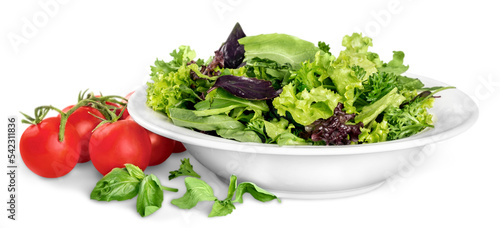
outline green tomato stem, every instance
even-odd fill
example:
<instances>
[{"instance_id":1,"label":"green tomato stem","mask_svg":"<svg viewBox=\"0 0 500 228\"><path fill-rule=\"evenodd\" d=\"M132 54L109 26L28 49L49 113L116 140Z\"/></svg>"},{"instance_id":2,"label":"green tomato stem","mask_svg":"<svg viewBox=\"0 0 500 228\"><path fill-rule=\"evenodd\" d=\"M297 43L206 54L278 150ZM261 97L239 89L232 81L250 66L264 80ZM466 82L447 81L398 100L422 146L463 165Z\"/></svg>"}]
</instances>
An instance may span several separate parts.
<instances>
[{"instance_id":1,"label":"green tomato stem","mask_svg":"<svg viewBox=\"0 0 500 228\"><path fill-rule=\"evenodd\" d=\"M58 112L61 116L58 136L58 140L63 143L64 139L65 129L69 116L79 108L83 106L88 106L89 104L93 104L97 110L103 114L105 118L102 123L97 126L99 126L107 122L116 122L122 115L126 107L126 103L117 101L110 101L111 99L118 98L126 101L126 99L120 96L113 95L111 96L105 96L97 97L93 95L93 93L88 94L86 99L85 97L87 89L82 93L81 91L79 94L79 99L77 104L65 113L59 109L51 105L45 106L40 106L34 109L35 117L33 118L28 115L21 112L21 114L26 118L22 120L23 123L32 124L37 124L41 122L45 117L50 110L54 110ZM115 112L111 111L106 104L107 101L116 103L123 106L122 112L118 115L115 114Z\"/></svg>"}]
</instances>

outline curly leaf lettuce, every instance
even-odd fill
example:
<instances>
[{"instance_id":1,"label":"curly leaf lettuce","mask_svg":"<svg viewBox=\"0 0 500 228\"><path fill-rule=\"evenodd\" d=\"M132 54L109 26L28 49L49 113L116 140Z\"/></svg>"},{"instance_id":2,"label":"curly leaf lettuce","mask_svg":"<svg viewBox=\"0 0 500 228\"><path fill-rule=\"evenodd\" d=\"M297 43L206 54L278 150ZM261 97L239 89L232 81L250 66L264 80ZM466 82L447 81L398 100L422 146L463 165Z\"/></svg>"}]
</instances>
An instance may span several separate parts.
<instances>
[{"instance_id":1,"label":"curly leaf lettuce","mask_svg":"<svg viewBox=\"0 0 500 228\"><path fill-rule=\"evenodd\" d=\"M156 111L160 111L166 113L170 118L169 108L174 107L185 107L185 103L188 102L194 103L197 101L201 100L200 95L211 87L212 83L207 80L193 80L191 74L193 72L199 72L199 65L191 61L196 57L196 53L187 46L180 46L178 51L174 50L170 55L174 58L170 62L166 62L157 60L155 66L151 66L151 82L148 82L147 95L147 105ZM202 60L197 61L202 63Z\"/></svg>"},{"instance_id":2,"label":"curly leaf lettuce","mask_svg":"<svg viewBox=\"0 0 500 228\"><path fill-rule=\"evenodd\" d=\"M342 44L345 48L345 50L341 51L339 55L339 58L348 63L350 67L357 66L362 67L366 73L363 79L364 80L373 73L377 72L376 63L375 63L369 59L370 52L367 51L369 47L373 46L372 39L368 37L364 37L359 33L353 33L351 36L345 35L342 41Z\"/></svg>"},{"instance_id":3,"label":"curly leaf lettuce","mask_svg":"<svg viewBox=\"0 0 500 228\"><path fill-rule=\"evenodd\" d=\"M296 122L302 125L308 125L321 118L325 119L328 118L334 114L334 110L338 103L342 98L340 95L328 89L321 87L317 87L310 90L311 91L305 90L298 92L293 82L285 86L284 86L281 94L273 100L272 104L276 109L278 114L285 117L287 112L291 115Z\"/></svg>"},{"instance_id":4,"label":"curly leaf lettuce","mask_svg":"<svg viewBox=\"0 0 500 228\"><path fill-rule=\"evenodd\" d=\"M393 51L393 60L387 63L383 63L382 66L378 68L378 71L381 72L392 73L396 75L400 75L405 72L409 69L409 65L403 65L404 53L401 51Z\"/></svg>"},{"instance_id":5,"label":"curly leaf lettuce","mask_svg":"<svg viewBox=\"0 0 500 228\"><path fill-rule=\"evenodd\" d=\"M361 129L361 133L359 136L359 141L365 143L373 143L387 141L389 130L389 128L388 121L384 120L380 122L372 121L368 127L362 128Z\"/></svg>"}]
</instances>

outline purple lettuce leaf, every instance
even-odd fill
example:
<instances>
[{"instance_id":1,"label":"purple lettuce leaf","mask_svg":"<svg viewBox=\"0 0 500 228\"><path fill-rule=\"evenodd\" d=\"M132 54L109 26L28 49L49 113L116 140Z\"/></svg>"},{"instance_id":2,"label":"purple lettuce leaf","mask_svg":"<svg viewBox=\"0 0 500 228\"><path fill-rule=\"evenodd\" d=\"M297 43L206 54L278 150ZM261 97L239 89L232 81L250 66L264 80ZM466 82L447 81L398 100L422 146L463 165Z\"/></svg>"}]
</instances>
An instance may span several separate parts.
<instances>
[{"instance_id":1,"label":"purple lettuce leaf","mask_svg":"<svg viewBox=\"0 0 500 228\"><path fill-rule=\"evenodd\" d=\"M276 97L280 94L282 90L276 90L272 87L272 83L269 81L253 78L244 77L242 76L225 75L219 77L216 81L212 88L207 91L207 94L216 88L221 88L238 97L250 100L262 100L271 99Z\"/></svg>"},{"instance_id":2,"label":"purple lettuce leaf","mask_svg":"<svg viewBox=\"0 0 500 228\"><path fill-rule=\"evenodd\" d=\"M232 31L228 37L225 43L220 47L218 51L222 53L223 57L223 64L224 68L236 69L242 64L244 57L245 51L244 46L239 43L238 40L246 36L241 27L237 22Z\"/></svg>"},{"instance_id":3,"label":"purple lettuce leaf","mask_svg":"<svg viewBox=\"0 0 500 228\"><path fill-rule=\"evenodd\" d=\"M310 125L306 126L306 130L308 133L308 135L304 137L310 137L312 141L324 141L328 145L347 145L353 142L358 142L358 137L361 132L361 127L363 127L363 123L361 122L355 125L346 125L345 123L355 118L355 114L346 114L343 110L342 112L343 106L342 102L338 104L334 111L334 115L327 119L321 119L317 120Z\"/></svg>"},{"instance_id":4,"label":"purple lettuce leaf","mask_svg":"<svg viewBox=\"0 0 500 228\"><path fill-rule=\"evenodd\" d=\"M209 66L202 65L201 68L200 72L205 75L210 76L216 76L220 75L220 71L215 71L215 70L217 66L220 68L224 68L224 57L222 52L218 50L219 51L215 51L215 55L212 60L208 65ZM191 73L195 75L197 75L193 72ZM196 79L198 79L197 76L196 77Z\"/></svg>"}]
</instances>

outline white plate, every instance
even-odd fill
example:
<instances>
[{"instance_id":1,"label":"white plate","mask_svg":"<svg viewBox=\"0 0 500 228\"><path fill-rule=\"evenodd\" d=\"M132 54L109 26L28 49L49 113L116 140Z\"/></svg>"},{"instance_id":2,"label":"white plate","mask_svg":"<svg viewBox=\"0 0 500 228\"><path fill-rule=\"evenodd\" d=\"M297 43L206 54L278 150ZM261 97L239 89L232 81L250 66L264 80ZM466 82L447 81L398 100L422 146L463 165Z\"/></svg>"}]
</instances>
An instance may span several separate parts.
<instances>
[{"instance_id":1,"label":"white plate","mask_svg":"<svg viewBox=\"0 0 500 228\"><path fill-rule=\"evenodd\" d=\"M160 135L182 142L193 156L226 183L231 174L237 175L240 181L250 181L285 198L331 198L348 196L363 193L374 189L383 184L385 180L400 171L402 166L421 154L426 145L447 139L457 135L471 127L478 117L478 108L472 99L458 89L450 89L438 93L442 97L435 100L434 106L431 110L435 118L435 126L420 133L404 139L371 144L339 146L280 146L272 144L244 143L204 134L185 128L173 125L166 115L152 110L146 104L146 92L147 84L137 89L129 100L128 111L136 122L147 129ZM448 85L429 78L412 75L408 76L418 78L428 87Z\"/></svg>"}]
</instances>

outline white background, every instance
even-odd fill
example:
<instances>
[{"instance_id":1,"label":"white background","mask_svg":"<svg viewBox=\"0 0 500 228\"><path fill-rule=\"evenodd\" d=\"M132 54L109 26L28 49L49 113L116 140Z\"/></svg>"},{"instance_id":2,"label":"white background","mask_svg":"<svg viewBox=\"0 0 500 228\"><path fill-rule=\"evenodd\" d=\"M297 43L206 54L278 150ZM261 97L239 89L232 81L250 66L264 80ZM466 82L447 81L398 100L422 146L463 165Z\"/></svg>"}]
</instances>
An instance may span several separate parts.
<instances>
[{"instance_id":1,"label":"white background","mask_svg":"<svg viewBox=\"0 0 500 228\"><path fill-rule=\"evenodd\" d=\"M453 85L470 95L480 107L480 117L474 126L461 135L433 146L435 152L402 176L400 181L360 196L329 200L298 200L284 199L281 204L275 202L261 203L249 198L227 217L207 218L211 204L203 203L190 210L180 210L168 202L184 193L182 178L168 182L168 171L178 168L180 158L190 157L189 153L177 154L158 167L147 168L146 173L155 173L166 186L179 187L180 193L166 193L162 209L143 219L135 210L135 200L119 202L97 202L89 199L90 192L101 176L90 163L80 164L68 175L55 179L44 179L30 172L19 158L17 221L7 221L7 174L0 175L0 227L29 227L40 226L63 227L120 226L133 227L155 225L166 227L292 226L373 227L499 227L500 197L500 151L498 147L500 76L498 8L494 1L450 1L446 2L398 0L372 1L267 1L220 0L188 1L70 1L58 2L45 0L31 1L3 0L0 4L0 73L2 100L1 134L2 150L0 164L6 164L6 117L14 115L21 119L19 111L31 113L36 106L50 104L62 108L75 102L79 91L86 89L107 94L125 95L148 80L150 68L156 58L170 60L169 53L180 45L189 45L204 59L208 58L226 38L235 23L239 21L247 35L277 32L291 34L315 43L320 40L329 43L334 54L339 53L342 36L358 31L372 37L374 46L371 50L380 54L382 60L389 61L393 50L402 50L406 53L405 63L410 65L409 72L433 78ZM214 188L216 194L223 198L228 188L214 181L214 176L193 159L192 164ZM19 136L27 126L23 124L18 127ZM47 2L56 3L47 8L42 6Z\"/></svg>"}]
</instances>

